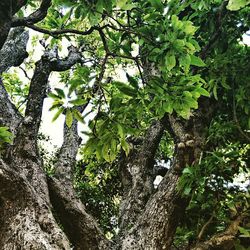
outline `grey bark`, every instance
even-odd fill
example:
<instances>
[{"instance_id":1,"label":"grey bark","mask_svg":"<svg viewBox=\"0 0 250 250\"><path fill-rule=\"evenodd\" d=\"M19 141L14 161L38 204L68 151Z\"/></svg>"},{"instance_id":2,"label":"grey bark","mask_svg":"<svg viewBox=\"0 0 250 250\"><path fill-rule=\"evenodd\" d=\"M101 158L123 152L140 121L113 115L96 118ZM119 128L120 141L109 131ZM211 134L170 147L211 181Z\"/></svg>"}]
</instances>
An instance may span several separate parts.
<instances>
[{"instance_id":1,"label":"grey bark","mask_svg":"<svg viewBox=\"0 0 250 250\"><path fill-rule=\"evenodd\" d=\"M72 125L69 129L65 123L64 126L64 139L55 168L56 168L54 177L48 179L49 193L51 202L59 220L59 221L63 226L66 234L76 249L87 249L91 250L104 249L109 249L109 243L102 233L94 219L90 215L86 213L85 207L77 196L72 184L74 179L72 177L74 164L76 160L76 156L80 142L81 141L77 131L77 122L75 119ZM80 113L86 107L85 105L79 108Z\"/></svg>"},{"instance_id":2,"label":"grey bark","mask_svg":"<svg viewBox=\"0 0 250 250\"><path fill-rule=\"evenodd\" d=\"M178 181L185 166L194 166L199 161L200 155L204 147L206 128L209 124L214 107L213 105L208 105L208 100L204 98L200 102L200 108L194 112L194 116L188 121L179 118L173 115L168 117L168 124L167 128L174 138L176 146L175 151L175 156L171 167L160 184L156 193L152 194L146 203L144 203L144 207L138 212L136 208L138 203L143 202L137 192L131 193L132 198L128 196L127 206L129 206L129 216L133 219L129 220L131 226L124 234L120 236L120 246L116 249L146 249L150 250L165 249L170 249L172 244L174 235L180 219L184 212L189 200L181 196L177 189ZM148 133L152 133L151 128L149 128ZM159 140L154 142L158 145ZM140 156L140 152L139 154L134 157ZM145 161L146 155L143 156ZM150 138L148 135L146 138Z\"/></svg>"},{"instance_id":3,"label":"grey bark","mask_svg":"<svg viewBox=\"0 0 250 250\"><path fill-rule=\"evenodd\" d=\"M142 213L149 198L152 193L153 189L154 173L153 175L154 159L155 153L164 131L165 130L167 121L165 117L162 120L153 122L145 135L145 138L142 145L138 151L132 153L126 161L121 165L123 187L124 191L123 199L121 203L120 210L120 235L126 233L134 224L140 214Z\"/></svg>"},{"instance_id":4,"label":"grey bark","mask_svg":"<svg viewBox=\"0 0 250 250\"><path fill-rule=\"evenodd\" d=\"M0 74L6 71L11 67L20 65L27 56L26 47L28 40L29 36L28 32L21 28L16 28L11 31L5 44L0 51L0 56L1 60L0 65ZM21 115L16 108L9 99L8 95L4 86L1 77L0 80L0 126L8 126L11 130L11 132L15 135L18 127L22 119Z\"/></svg>"},{"instance_id":5,"label":"grey bark","mask_svg":"<svg viewBox=\"0 0 250 250\"><path fill-rule=\"evenodd\" d=\"M8 155L5 155L4 160L0 159L0 177L1 181L0 188L0 209L2 213L0 232L0 243L1 249L70 249L70 240L60 228L52 213L52 209L59 211L67 211L66 215L66 219L69 226L65 231L72 235L76 235L77 227L81 229L80 231L84 238L79 239L77 249L101 249L106 242L104 238L93 219L85 212L83 204L76 197L70 179L67 179L67 173L65 174L64 179L52 181L50 186L53 191L49 193L47 178L43 169L43 163L39 155L37 147L37 134L40 123L42 111L43 101L46 95L46 89L49 75L52 70L60 71L68 69L81 60L81 56L75 48L70 47L68 57L63 59L59 58L56 50L52 51L47 51L40 61L37 62L33 77L30 85L29 96L24 119L20 116L18 129L14 144L9 151ZM67 151L65 147L61 149L61 159L57 164L67 163L65 168L61 169L67 172L68 163L71 169L78 148L79 138L76 134L76 124L74 121L73 131L65 128L65 141L64 145L72 146L72 151ZM9 101L6 91L3 91L0 99L3 104L5 102L11 106L7 106L3 118L8 111L12 116L10 119L16 115L13 104ZM67 180L66 187L64 180ZM51 203L52 197L55 198ZM8 123L12 128L12 124ZM56 205L64 205L61 207ZM4 125L9 121L7 120Z\"/></svg>"}]
</instances>

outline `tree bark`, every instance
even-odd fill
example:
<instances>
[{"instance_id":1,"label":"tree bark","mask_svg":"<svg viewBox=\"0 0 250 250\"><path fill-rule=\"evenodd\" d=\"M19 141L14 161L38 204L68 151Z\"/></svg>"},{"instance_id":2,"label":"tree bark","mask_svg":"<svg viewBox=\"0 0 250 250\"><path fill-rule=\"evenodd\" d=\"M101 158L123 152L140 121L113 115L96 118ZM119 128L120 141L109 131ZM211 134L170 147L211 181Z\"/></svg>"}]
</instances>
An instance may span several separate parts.
<instances>
[{"instance_id":1,"label":"tree bark","mask_svg":"<svg viewBox=\"0 0 250 250\"><path fill-rule=\"evenodd\" d=\"M214 107L213 105L208 106L208 100L204 98L200 102L200 108L194 112L194 116L188 121L179 118L173 115L168 116L168 124L167 128L174 138L175 144L175 155L173 163L171 167L160 184L157 192L152 194L150 198L145 202L139 211L136 210L138 201L140 197L139 191L145 191L142 189L135 193L132 184L130 201L127 204L129 212L130 222L131 226L127 225L128 229L121 237L119 247L122 249L147 249L151 250L164 249L170 249L172 244L174 235L180 219L184 213L189 201L188 199L183 197L177 189L178 181L183 169L187 166L195 166L199 161L200 157L205 141L206 128L209 124ZM144 185L145 176L141 181L140 185ZM152 132L152 127L150 127L148 133ZM140 153L134 157L139 158ZM131 162L126 164L129 165L133 166ZM149 134L144 138L150 138ZM155 144L158 145L159 141L158 139ZM147 158L145 154L144 162ZM135 208L134 210L130 208Z\"/></svg>"},{"instance_id":2,"label":"tree bark","mask_svg":"<svg viewBox=\"0 0 250 250\"><path fill-rule=\"evenodd\" d=\"M61 59L58 57L56 49L45 52L40 61L37 62L33 77L31 81L28 101L24 117L21 116L8 98L7 92L1 84L0 103L7 103L6 110L1 110L1 117L8 117L2 120L4 126L8 125L12 131L16 130L16 137L13 145L0 161L0 211L2 212L0 232L0 243L1 249L70 249L72 243L79 249L109 249L105 246L108 242L104 238L97 225L91 216L86 213L83 205L76 197L71 181L71 176L70 172L74 162L79 142L75 121L71 129L65 128L65 141L58 162L61 174L61 178L50 180L49 183L50 191L48 188L48 182L39 153L37 145L37 136L41 118L43 103L46 93L48 78L52 71L63 71L68 69L76 63L81 61L81 55L74 47L70 47L68 57ZM60 218L68 238L64 233L56 220L52 211L58 213L56 218ZM13 65L11 60L5 60L2 65L3 70ZM11 119L16 117L18 116L18 125L10 123ZM6 66L5 61L10 63Z\"/></svg>"}]
</instances>

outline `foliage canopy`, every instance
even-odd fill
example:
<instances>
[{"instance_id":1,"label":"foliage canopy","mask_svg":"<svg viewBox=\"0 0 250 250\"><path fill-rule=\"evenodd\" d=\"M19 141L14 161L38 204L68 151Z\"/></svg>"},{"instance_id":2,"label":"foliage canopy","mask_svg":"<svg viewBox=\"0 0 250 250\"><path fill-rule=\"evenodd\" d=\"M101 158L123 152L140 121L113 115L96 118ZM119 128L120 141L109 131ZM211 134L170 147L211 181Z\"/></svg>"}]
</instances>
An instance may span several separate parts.
<instances>
[{"instance_id":1,"label":"foliage canopy","mask_svg":"<svg viewBox=\"0 0 250 250\"><path fill-rule=\"evenodd\" d=\"M212 118L205 125L203 149L198 160L184 166L181 172L177 189L189 203L176 231L174 243L177 247L190 246L226 230L229 222L242 213L249 213L249 166L250 138L250 63L250 47L242 43L242 37L250 28L250 9L248 0L204 0L200 1L122 0L54 0L45 18L37 25L30 24L26 26L42 34L33 37L32 48L42 44L44 50L57 49L63 53L65 44L73 44L81 54L81 60L67 71L60 72L59 77L60 84L51 87L47 95L53 102L50 108L55 114L53 120L65 115L65 122L69 130L73 126L75 121L86 124L87 130L81 132L89 138L81 147L79 154L81 159L75 164L74 183L76 190L92 214L97 218L108 237L114 237L118 228L119 206L123 193L120 175L123 160L128 159L141 147L143 138L153 121L160 120L173 116L184 125L195 118L203 101L208 99L205 108ZM155 169L162 164L169 169L174 162L177 147L181 147L179 139L168 126L160 140L154 160ZM8 72L3 75L4 85L17 108L23 113L27 99L28 86L25 81L20 80L17 73ZM249 249L250 223L248 214L240 227L234 242L236 249ZM0 127L0 146L4 142L11 143L11 135L6 127ZM22 17L39 6L38 1L30 0L27 10L20 10L17 14ZM24 63L23 70L29 72L34 65L32 55ZM49 166L50 173L54 173Z\"/></svg>"}]
</instances>

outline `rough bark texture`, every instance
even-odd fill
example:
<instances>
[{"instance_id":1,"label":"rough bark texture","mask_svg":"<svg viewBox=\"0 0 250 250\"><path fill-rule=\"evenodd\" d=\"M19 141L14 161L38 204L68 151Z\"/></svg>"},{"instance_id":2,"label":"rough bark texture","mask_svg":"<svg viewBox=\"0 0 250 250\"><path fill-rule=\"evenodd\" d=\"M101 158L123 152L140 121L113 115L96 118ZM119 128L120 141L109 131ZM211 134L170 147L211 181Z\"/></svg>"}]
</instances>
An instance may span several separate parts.
<instances>
[{"instance_id":1,"label":"rough bark texture","mask_svg":"<svg viewBox=\"0 0 250 250\"><path fill-rule=\"evenodd\" d=\"M37 63L31 82L25 116L22 117L8 98L6 91L1 81L0 95L1 109L1 125L8 126L16 135L13 146L8 150L8 154L1 156L0 163L0 210L2 214L0 226L0 249L71 249L71 243L75 243L76 249L108 249L103 246L107 243L91 216L86 213L83 204L76 198L71 181L71 175L69 172L74 162L79 142L75 121L71 129L65 128L65 138L58 163L61 173L61 178L50 180L50 193L49 191L47 178L43 168L43 163L40 157L37 145L37 136L41 118L43 103L46 93L48 78L52 70L59 71L66 70L81 60L81 55L74 47L70 47L68 57L61 59L58 57L56 49L47 51ZM14 65L13 55L9 53L4 54L5 49L3 53L6 57L1 61L0 66L3 71ZM66 236L55 219L52 210L58 212L58 216L65 227ZM21 46L18 48L14 43L13 45L21 56L25 47ZM24 46L27 41L26 36L23 36L20 32L20 40ZM71 147L68 152L65 145Z\"/></svg>"},{"instance_id":2,"label":"rough bark texture","mask_svg":"<svg viewBox=\"0 0 250 250\"><path fill-rule=\"evenodd\" d=\"M146 134L143 144L139 150L135 150L125 162L121 167L122 174L122 178L124 190L124 197L121 204L120 209L120 231L122 234L129 230L137 219L138 215L140 215L144 208L149 198L153 191L153 187L154 175L153 176L154 159L155 153L166 126L166 119L165 116L162 120L153 122Z\"/></svg>"},{"instance_id":3,"label":"rough bark texture","mask_svg":"<svg viewBox=\"0 0 250 250\"><path fill-rule=\"evenodd\" d=\"M78 148L80 141L77 132L77 122L73 121L71 128L64 126L64 141L59 154L54 177L47 179L37 145L37 137L41 119L43 104L46 93L49 75L53 71L63 71L69 69L75 64L82 61L82 55L72 46L67 57L62 59L58 57L57 49L46 50L41 59L37 62L30 85L29 95L24 118L18 111L9 99L1 79L0 80L0 126L9 126L15 137L13 145L0 158L0 249L6 250L13 249L69 249L73 246L80 250L112 249L133 250L148 250L171 249L176 227L188 203L188 199L182 197L177 188L179 178L185 166L194 166L198 162L204 145L206 128L209 124L214 107L207 99L201 98L198 109L188 121L179 118L175 115L165 115L161 120L152 122L145 135L140 146L134 150L122 165L121 169L124 192L120 212L120 232L115 242L109 242L103 235L94 219L85 211L85 207L77 197L72 184L72 173ZM14 29L7 38L10 28L16 26L33 24L40 21L46 16L51 0L42 0L39 8L29 16L21 19L13 18L15 13L26 4L25 0L8 1L4 0L0 2L0 74L13 66L21 64L27 55L26 46L28 35L22 28ZM154 176L153 171L155 154L165 129L169 132L176 143L173 163L157 190L153 189ZM193 247L194 250L215 248L230 249L230 245L240 222L239 218L230 226L226 232L215 236L205 242L200 243ZM159 74L154 65L148 63L145 58L144 79L147 83L153 75ZM102 71L98 79L102 79L107 58L105 58ZM87 106L79 108L80 113ZM94 87L93 94L98 89Z\"/></svg>"},{"instance_id":4,"label":"rough bark texture","mask_svg":"<svg viewBox=\"0 0 250 250\"><path fill-rule=\"evenodd\" d=\"M26 47L27 42L29 37L28 32L21 28L16 28L11 31L5 44L0 51L0 56L1 60L0 67L0 74L7 70L12 66L16 66L20 65L27 56ZM2 82L2 80L0 77L0 125L8 126L13 134L16 134L17 127L18 127L21 121L21 116L14 105L10 102L8 95Z\"/></svg>"},{"instance_id":5,"label":"rough bark texture","mask_svg":"<svg viewBox=\"0 0 250 250\"><path fill-rule=\"evenodd\" d=\"M77 122L75 119L72 125L69 129L65 123L64 128L64 141L60 151L56 167L55 177L48 179L50 199L58 219L63 226L65 232L76 249L108 249L108 242L102 234L97 224L90 215L86 213L85 208L81 201L77 197L72 184L72 177L73 169L77 152L80 142L80 138L77 132ZM80 107L80 111L86 107Z\"/></svg>"}]
</instances>

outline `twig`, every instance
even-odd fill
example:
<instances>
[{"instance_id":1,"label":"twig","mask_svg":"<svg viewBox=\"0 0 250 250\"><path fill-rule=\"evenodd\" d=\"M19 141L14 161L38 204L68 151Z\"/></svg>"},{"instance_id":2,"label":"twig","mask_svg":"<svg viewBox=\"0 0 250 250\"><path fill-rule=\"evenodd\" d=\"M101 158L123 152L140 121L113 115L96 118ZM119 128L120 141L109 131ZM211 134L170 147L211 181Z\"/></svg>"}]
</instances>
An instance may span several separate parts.
<instances>
[{"instance_id":1,"label":"twig","mask_svg":"<svg viewBox=\"0 0 250 250\"><path fill-rule=\"evenodd\" d=\"M197 241L199 242L204 234L204 233L207 228L211 223L212 222L214 217L214 212L209 219L203 226L201 229L199 235L198 233Z\"/></svg>"},{"instance_id":2,"label":"twig","mask_svg":"<svg viewBox=\"0 0 250 250\"><path fill-rule=\"evenodd\" d=\"M137 59L135 60L134 60L138 69L142 82L143 86L147 85L146 84L142 73L140 64L139 63L138 59Z\"/></svg>"},{"instance_id":3,"label":"twig","mask_svg":"<svg viewBox=\"0 0 250 250\"><path fill-rule=\"evenodd\" d=\"M32 80L31 79L28 75L25 69L20 66L19 67L23 72L25 76L28 80Z\"/></svg>"}]
</instances>

